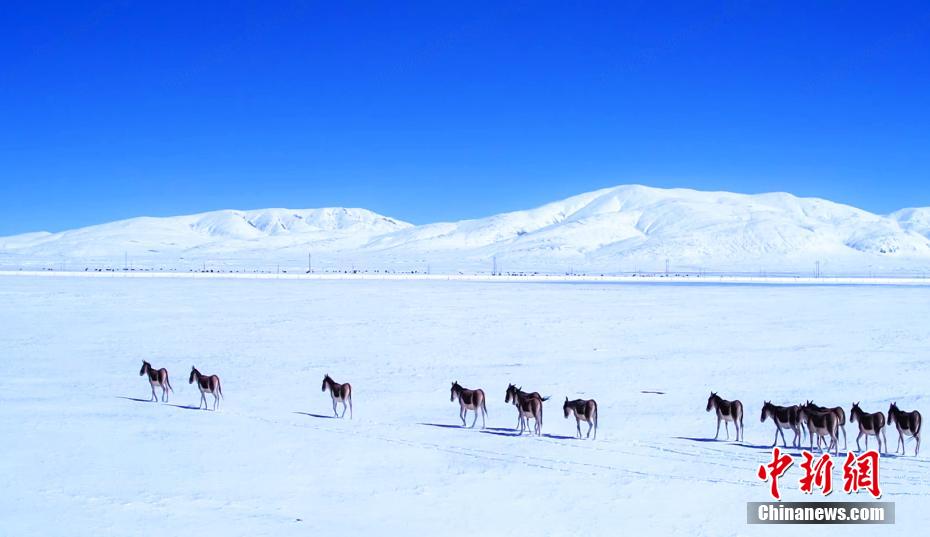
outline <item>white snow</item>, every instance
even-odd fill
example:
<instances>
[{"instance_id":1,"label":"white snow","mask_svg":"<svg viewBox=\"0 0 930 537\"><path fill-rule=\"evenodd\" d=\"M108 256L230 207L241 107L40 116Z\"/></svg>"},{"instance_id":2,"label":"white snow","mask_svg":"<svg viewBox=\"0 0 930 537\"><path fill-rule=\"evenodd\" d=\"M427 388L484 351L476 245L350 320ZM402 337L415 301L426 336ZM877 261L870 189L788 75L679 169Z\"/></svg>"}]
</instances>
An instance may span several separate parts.
<instances>
[{"instance_id":1,"label":"white snow","mask_svg":"<svg viewBox=\"0 0 930 537\"><path fill-rule=\"evenodd\" d=\"M361 209L339 209L223 211L171 218L138 218L59 233L31 234L0 238L0 267L12 268L68 265L66 269L121 267L129 260L137 267L187 269L209 265L226 270L266 270L279 265L292 270L307 267L307 253L315 254L317 268L335 270L428 270L444 273L490 271L494 257L502 270L532 272L632 272L664 270L667 259L673 271L733 273L740 272L785 272L809 274L819 261L823 273L912 275L930 268L930 208L905 209L885 216L822 199L801 198L783 192L754 195L626 185L583 194L528 210L505 213L481 219L415 226Z\"/></svg>"},{"instance_id":2,"label":"white snow","mask_svg":"<svg viewBox=\"0 0 930 537\"><path fill-rule=\"evenodd\" d=\"M689 285L197 278L73 278L0 276L0 432L0 474L6 487L0 502L0 535L313 535L317 534L454 535L785 535L785 527L745 525L746 501L767 501L767 485L755 477L756 466L769 460L774 427L758 420L762 400L791 403L807 400L885 412L890 402L927 412L930 286ZM927 527L930 469L926 452L915 458L909 441L907 457L882 458L883 500L897 503L896 527L818 526L817 535L921 533ZM515 411L502 401L509 381L547 395L542 437L514 437ZM746 443L710 442L715 418L703 410L710 390L745 402ZM448 400L452 380L488 392L488 430L458 429L457 405ZM574 440L574 422L561 417L564 397L596 398L601 408L597 441ZM200 394L186 382L191 365L221 376L225 395L218 412L192 410ZM325 372L354 385L354 420L330 420L331 402L319 387ZM174 391L168 404L145 402L151 391L138 372L143 358L169 370ZM781 482L785 500L820 500L797 492L798 466ZM855 448L855 428L848 424L850 447ZM827 498L832 501L851 499L840 491ZM834 469L834 487L843 480Z\"/></svg>"}]
</instances>

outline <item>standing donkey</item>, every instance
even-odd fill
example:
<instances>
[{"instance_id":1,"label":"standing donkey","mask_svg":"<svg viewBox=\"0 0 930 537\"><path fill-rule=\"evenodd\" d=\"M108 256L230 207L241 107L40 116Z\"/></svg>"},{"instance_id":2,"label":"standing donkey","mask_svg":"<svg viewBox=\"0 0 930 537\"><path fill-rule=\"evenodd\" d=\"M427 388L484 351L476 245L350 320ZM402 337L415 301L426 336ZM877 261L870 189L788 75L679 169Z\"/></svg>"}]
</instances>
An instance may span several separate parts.
<instances>
[{"instance_id":1,"label":"standing donkey","mask_svg":"<svg viewBox=\"0 0 930 537\"><path fill-rule=\"evenodd\" d=\"M205 410L209 409L206 398L206 394L212 394L214 397L213 411L217 409L219 398L223 396L221 387L220 378L216 375L202 375L193 365L189 380L189 384L193 384L196 380L199 389L201 393L201 400L197 407L200 409L202 405Z\"/></svg>"},{"instance_id":2,"label":"standing donkey","mask_svg":"<svg viewBox=\"0 0 930 537\"><path fill-rule=\"evenodd\" d=\"M163 393L161 398L162 402L168 402L168 391L174 391L170 384L167 368L162 368L157 370L153 368L149 362L143 360L143 364L139 374L141 376L147 373L152 393L151 401L157 401L155 387L160 387Z\"/></svg>"},{"instance_id":3,"label":"standing donkey","mask_svg":"<svg viewBox=\"0 0 930 537\"><path fill-rule=\"evenodd\" d=\"M865 435L866 450L868 450L868 440L869 436L876 436L880 453L882 450L883 438L885 435L885 428L886 422L885 417L881 412L871 413L866 413L859 407L859 403L857 402L852 405L850 412L850 422L858 422L859 434L856 439L857 445L857 451L861 451L860 444L860 439ZM887 453L887 439L884 437L885 453Z\"/></svg>"},{"instance_id":4,"label":"standing donkey","mask_svg":"<svg viewBox=\"0 0 930 537\"><path fill-rule=\"evenodd\" d=\"M718 396L716 392L711 392L707 402L706 411L710 412L713 407L716 411L717 423L717 427L714 439L717 440L719 436L719 426L722 420L725 425L727 436L729 440L728 422L733 422L736 430L737 442L741 440L741 433L743 430L743 404L738 400L728 401Z\"/></svg>"},{"instance_id":5,"label":"standing donkey","mask_svg":"<svg viewBox=\"0 0 930 537\"><path fill-rule=\"evenodd\" d=\"M535 433L541 436L541 431L543 412L543 402L549 399L549 397L543 397L537 392L527 393L510 383L506 393L505 402L510 404L511 400L518 411L518 424L521 436L524 430L529 430L529 418L535 419Z\"/></svg>"},{"instance_id":6,"label":"standing donkey","mask_svg":"<svg viewBox=\"0 0 930 537\"><path fill-rule=\"evenodd\" d=\"M800 409L798 405L786 406L773 405L770 401L764 401L760 422L765 422L767 418L772 418L776 426L775 438L772 447L776 447L779 434L781 435L785 449L788 446L782 429L788 429L794 432L793 447L800 447L801 434L800 431Z\"/></svg>"},{"instance_id":7,"label":"standing donkey","mask_svg":"<svg viewBox=\"0 0 930 537\"><path fill-rule=\"evenodd\" d=\"M567 419L570 413L574 414L576 421L576 425L578 437L581 438L580 421L585 420L588 424L588 430L585 438L590 438L592 429L594 430L594 439L596 439L598 412L597 404L595 400L588 400L578 399L571 401L566 397L563 407L564 417Z\"/></svg>"},{"instance_id":8,"label":"standing donkey","mask_svg":"<svg viewBox=\"0 0 930 537\"><path fill-rule=\"evenodd\" d=\"M335 381L326 373L323 380L321 391L325 391L329 389L332 399L334 416L344 418L347 406L350 414L350 419L352 419L352 386L348 383L340 384ZM343 404L343 412L340 416L337 411L337 402Z\"/></svg>"},{"instance_id":9,"label":"standing donkey","mask_svg":"<svg viewBox=\"0 0 930 537\"><path fill-rule=\"evenodd\" d=\"M456 381L452 383L450 394L450 403L457 397L460 404L460 418L463 423L463 427L466 426L466 418L467 410L473 410L475 414L471 428L475 426L477 420L478 414L481 414L482 420L482 429L485 429L485 420L487 415L485 394L482 389L477 389L473 390L464 388Z\"/></svg>"},{"instance_id":10,"label":"standing donkey","mask_svg":"<svg viewBox=\"0 0 930 537\"><path fill-rule=\"evenodd\" d=\"M841 407L822 407L816 404L812 401L807 401L806 408L811 409L815 411L822 412L828 411L833 413L836 417L837 421L837 439L840 431L842 432L844 443L844 450L847 450L847 440L845 428L846 420L846 415L844 409Z\"/></svg>"},{"instance_id":11,"label":"standing donkey","mask_svg":"<svg viewBox=\"0 0 930 537\"><path fill-rule=\"evenodd\" d=\"M827 446L826 451L828 452L835 447L835 455L838 456L838 437L839 419L835 413L829 409L821 410L817 410L817 407L809 402L801 407L801 419L807 423L808 430L810 437L810 450L813 451L813 440L816 435L817 439L817 447L824 451L820 444L822 440L826 445L826 438L830 437L830 442Z\"/></svg>"},{"instance_id":12,"label":"standing donkey","mask_svg":"<svg viewBox=\"0 0 930 537\"><path fill-rule=\"evenodd\" d=\"M899 434L899 441L896 446L896 455L898 451L897 446L900 445L902 454L906 454L905 447L905 436L911 436L916 439L915 456L919 453L920 439L920 432L922 424L922 417L919 411L915 410L910 412L901 411L897 406L895 401L889 406L888 419L888 424L895 423Z\"/></svg>"}]
</instances>

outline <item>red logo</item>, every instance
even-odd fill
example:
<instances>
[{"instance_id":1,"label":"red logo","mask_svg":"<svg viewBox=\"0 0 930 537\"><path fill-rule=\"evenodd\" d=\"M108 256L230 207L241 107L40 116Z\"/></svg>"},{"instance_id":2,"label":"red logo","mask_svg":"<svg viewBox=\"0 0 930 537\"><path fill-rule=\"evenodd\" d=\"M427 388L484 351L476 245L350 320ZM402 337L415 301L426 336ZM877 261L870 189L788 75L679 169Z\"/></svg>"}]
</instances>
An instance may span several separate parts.
<instances>
[{"instance_id":1,"label":"red logo","mask_svg":"<svg viewBox=\"0 0 930 537\"><path fill-rule=\"evenodd\" d=\"M848 494L866 489L875 499L880 498L882 494L879 483L879 452L870 450L857 457L851 451L847 454L843 467L843 491ZM825 497L832 492L832 474L834 463L829 454L825 453L816 459L811 453L805 450L800 453L804 459L800 466L805 475L798 480L800 492L813 494L814 488L818 488ZM758 478L763 481L770 481L770 493L773 499L781 500L778 481L794 463L794 459L791 455L781 452L780 448L774 447L771 462L759 466L757 473Z\"/></svg>"},{"instance_id":2,"label":"red logo","mask_svg":"<svg viewBox=\"0 0 930 537\"><path fill-rule=\"evenodd\" d=\"M805 460L800 466L805 472L805 476L799 480L800 488L801 492L812 494L812 488L815 486L821 489L824 496L829 495L832 491L832 475L833 463L829 454L824 454L812 465L813 457L807 450L801 453Z\"/></svg>"},{"instance_id":3,"label":"red logo","mask_svg":"<svg viewBox=\"0 0 930 537\"><path fill-rule=\"evenodd\" d=\"M771 478L771 488L770 493L774 499L780 500L780 494L778 488L778 480L793 463L793 458L787 454L782 455L779 448L775 447L772 454L774 459L768 465L760 465L757 474L759 478L764 481Z\"/></svg>"},{"instance_id":4,"label":"red logo","mask_svg":"<svg viewBox=\"0 0 930 537\"><path fill-rule=\"evenodd\" d=\"M856 458L852 453L848 453L843 468L844 485L843 490L848 494L864 489L871 493L874 498L880 498L882 494L879 483L879 453L874 450L870 450Z\"/></svg>"}]
</instances>

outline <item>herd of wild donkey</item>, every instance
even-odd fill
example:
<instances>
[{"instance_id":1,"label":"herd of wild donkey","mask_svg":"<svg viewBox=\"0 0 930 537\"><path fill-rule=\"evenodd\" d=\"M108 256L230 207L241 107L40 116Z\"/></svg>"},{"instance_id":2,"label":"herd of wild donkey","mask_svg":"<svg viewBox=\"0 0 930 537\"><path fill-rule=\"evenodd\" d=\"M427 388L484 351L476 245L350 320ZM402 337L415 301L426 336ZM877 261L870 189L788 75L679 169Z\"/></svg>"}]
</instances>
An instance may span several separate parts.
<instances>
[{"instance_id":1,"label":"herd of wild donkey","mask_svg":"<svg viewBox=\"0 0 930 537\"><path fill-rule=\"evenodd\" d=\"M800 405L780 406L764 401L760 421L771 418L775 424L775 446L780 435L787 449L784 429L794 432L793 447L799 448L804 434L809 435L811 451L816 436L818 449L833 450L838 455L838 438L841 431L846 449L846 414L842 407L821 407L810 401ZM509 383L504 402L513 404L517 410L520 435L529 428L529 420L533 419L535 423L533 430L537 436L541 434L544 401L549 400L536 392L528 393ZM736 441L743 441L743 405L739 400L727 401L712 391L707 401L706 411L715 410L717 419L715 441L719 436L719 428L722 421L729 440L729 423L733 422L736 432ZM867 450L869 437L874 435L882 452L882 443L887 454L887 440L885 436L886 417L882 412L868 413L862 410L857 403L853 403L850 412L850 420L858 423L857 450L861 450L860 440L864 435ZM896 425L899 437L895 453L904 452L906 436L916 439L915 457L919 452L922 417L919 411L902 411L892 402L888 411L887 423ZM450 401L458 400L460 407L459 417L465 427L467 411L472 410L474 414L472 428L481 414L483 429L487 415L485 392L481 389L466 389L456 381L451 384ZM593 431L596 440L598 409L596 400L570 400L566 397L563 406L564 417L574 414L578 437L582 436L580 423L584 420L588 425L586 438L590 438ZM343 418L347 408L352 418L352 386L348 383L337 383L327 374L323 379L321 391L330 390L334 415ZM214 398L213 410L216 410L223 393L218 375L204 375L192 366L188 384L196 383L202 395L198 408L208 409L206 394L212 394ZM144 360L139 375L146 375L152 391L151 401L157 401L156 388L162 389L161 401L167 401L169 390L173 391L166 368L156 369ZM344 406L341 415L336 408L340 402Z\"/></svg>"}]
</instances>

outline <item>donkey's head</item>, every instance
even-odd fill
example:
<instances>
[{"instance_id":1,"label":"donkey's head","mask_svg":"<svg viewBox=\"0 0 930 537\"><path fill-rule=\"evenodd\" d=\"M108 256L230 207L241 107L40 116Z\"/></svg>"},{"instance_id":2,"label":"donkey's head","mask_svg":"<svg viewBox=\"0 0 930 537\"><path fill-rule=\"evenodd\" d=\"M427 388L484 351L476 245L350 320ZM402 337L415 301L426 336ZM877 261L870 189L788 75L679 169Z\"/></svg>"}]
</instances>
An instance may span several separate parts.
<instances>
[{"instance_id":1,"label":"donkey's head","mask_svg":"<svg viewBox=\"0 0 930 537\"><path fill-rule=\"evenodd\" d=\"M194 382L195 378L199 377L200 375L199 371L193 366L189 377L189 384L191 384Z\"/></svg>"},{"instance_id":2,"label":"donkey's head","mask_svg":"<svg viewBox=\"0 0 930 537\"><path fill-rule=\"evenodd\" d=\"M516 401L516 395L518 388L514 385L509 383L506 393L505 399L505 403L510 403L512 399Z\"/></svg>"},{"instance_id":3,"label":"donkey's head","mask_svg":"<svg viewBox=\"0 0 930 537\"><path fill-rule=\"evenodd\" d=\"M716 392L711 392L709 397L707 401L706 411L710 411L714 405L716 400L718 396L717 396Z\"/></svg>"},{"instance_id":4,"label":"donkey's head","mask_svg":"<svg viewBox=\"0 0 930 537\"><path fill-rule=\"evenodd\" d=\"M570 407L570 403L567 397L566 397L563 405L563 409L564 417L568 419L571 410Z\"/></svg>"},{"instance_id":5,"label":"donkey's head","mask_svg":"<svg viewBox=\"0 0 930 537\"><path fill-rule=\"evenodd\" d=\"M328 385L333 382L331 378L328 374L325 374L322 383L321 387L321 391L325 391Z\"/></svg>"},{"instance_id":6,"label":"donkey's head","mask_svg":"<svg viewBox=\"0 0 930 537\"><path fill-rule=\"evenodd\" d=\"M454 400L456 394L461 392L462 388L457 381L454 381L451 386L450 395L450 401Z\"/></svg>"},{"instance_id":7,"label":"donkey's head","mask_svg":"<svg viewBox=\"0 0 930 537\"><path fill-rule=\"evenodd\" d=\"M856 418L857 414L864 412L860 409L859 402L853 402L850 411L850 421L852 422L856 421Z\"/></svg>"},{"instance_id":8,"label":"donkey's head","mask_svg":"<svg viewBox=\"0 0 930 537\"><path fill-rule=\"evenodd\" d=\"M892 402L890 406L888 412L888 424L891 425L895 420L895 414L899 412L899 408L897 406L896 402Z\"/></svg>"},{"instance_id":9,"label":"donkey's head","mask_svg":"<svg viewBox=\"0 0 930 537\"><path fill-rule=\"evenodd\" d=\"M140 370L139 374L140 376L144 375L147 371L147 370L151 369L151 365L146 361L144 359L142 363L142 367Z\"/></svg>"},{"instance_id":10,"label":"donkey's head","mask_svg":"<svg viewBox=\"0 0 930 537\"><path fill-rule=\"evenodd\" d=\"M764 423L771 410L773 410L773 404L769 401L764 401L762 409L760 421Z\"/></svg>"}]
</instances>

